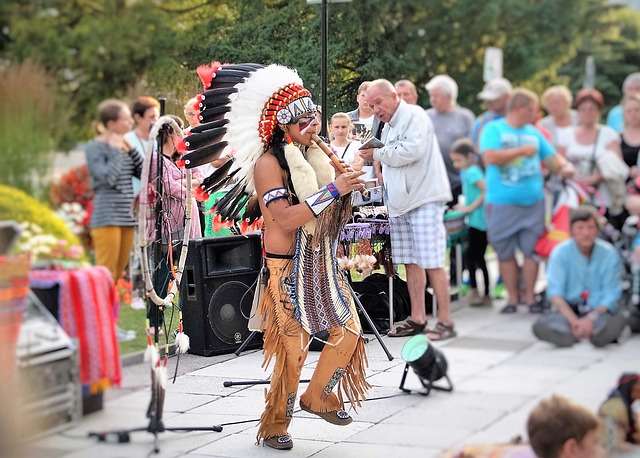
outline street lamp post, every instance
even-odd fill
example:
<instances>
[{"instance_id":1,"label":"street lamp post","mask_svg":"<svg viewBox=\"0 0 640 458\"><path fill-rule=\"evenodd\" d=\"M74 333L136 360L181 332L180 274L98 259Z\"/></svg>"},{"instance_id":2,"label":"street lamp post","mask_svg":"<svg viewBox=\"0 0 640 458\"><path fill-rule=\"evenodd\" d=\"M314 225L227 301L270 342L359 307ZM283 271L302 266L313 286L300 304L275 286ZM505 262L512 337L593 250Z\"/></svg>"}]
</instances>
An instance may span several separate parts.
<instances>
[{"instance_id":1,"label":"street lamp post","mask_svg":"<svg viewBox=\"0 0 640 458\"><path fill-rule=\"evenodd\" d=\"M322 107L321 126L321 135L325 137L327 136L326 128L327 124L328 105L327 98L327 81L328 41L328 3L347 3L353 0L307 0L307 4L321 4L321 89L321 103Z\"/></svg>"},{"instance_id":2,"label":"street lamp post","mask_svg":"<svg viewBox=\"0 0 640 458\"><path fill-rule=\"evenodd\" d=\"M327 102L327 72L328 50L328 0L322 0L322 12L321 16L322 38L322 42L321 77L321 103L322 107L321 120L322 123L321 128L321 135L327 139L326 125L327 127L327 115L328 111Z\"/></svg>"}]
</instances>

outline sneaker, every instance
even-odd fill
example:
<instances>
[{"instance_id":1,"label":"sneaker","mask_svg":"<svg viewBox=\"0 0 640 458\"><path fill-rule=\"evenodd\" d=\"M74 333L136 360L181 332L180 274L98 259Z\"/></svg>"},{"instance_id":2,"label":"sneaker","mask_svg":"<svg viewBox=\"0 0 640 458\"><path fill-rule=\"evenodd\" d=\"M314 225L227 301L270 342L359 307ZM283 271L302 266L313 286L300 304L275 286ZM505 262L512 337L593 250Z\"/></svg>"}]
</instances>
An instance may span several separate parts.
<instances>
[{"instance_id":1,"label":"sneaker","mask_svg":"<svg viewBox=\"0 0 640 458\"><path fill-rule=\"evenodd\" d=\"M483 299L479 294L477 289L471 289L468 297L468 301L470 306L479 306L483 305Z\"/></svg>"},{"instance_id":2,"label":"sneaker","mask_svg":"<svg viewBox=\"0 0 640 458\"><path fill-rule=\"evenodd\" d=\"M141 310L146 309L146 305L144 300L139 297L137 297L132 300L131 304L131 308L135 310Z\"/></svg>"},{"instance_id":3,"label":"sneaker","mask_svg":"<svg viewBox=\"0 0 640 458\"><path fill-rule=\"evenodd\" d=\"M136 338L136 332L132 330L124 330L118 327L116 327L116 335L119 342L125 342L133 340Z\"/></svg>"},{"instance_id":4,"label":"sneaker","mask_svg":"<svg viewBox=\"0 0 640 458\"><path fill-rule=\"evenodd\" d=\"M493 295L494 299L502 299L506 298L507 294L506 289L503 283L497 283L494 288Z\"/></svg>"}]
</instances>

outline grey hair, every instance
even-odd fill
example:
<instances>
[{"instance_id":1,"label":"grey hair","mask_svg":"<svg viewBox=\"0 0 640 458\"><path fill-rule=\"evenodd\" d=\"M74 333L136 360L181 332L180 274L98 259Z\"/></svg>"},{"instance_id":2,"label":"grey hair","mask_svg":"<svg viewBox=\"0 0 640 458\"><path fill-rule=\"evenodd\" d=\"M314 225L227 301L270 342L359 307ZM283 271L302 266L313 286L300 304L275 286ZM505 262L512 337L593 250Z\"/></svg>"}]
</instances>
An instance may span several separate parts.
<instances>
[{"instance_id":1,"label":"grey hair","mask_svg":"<svg viewBox=\"0 0 640 458\"><path fill-rule=\"evenodd\" d=\"M458 86L455 80L448 75L444 74L440 74L433 77L425 86L428 92L434 89L439 89L445 95L449 95L454 103L457 102L458 90Z\"/></svg>"},{"instance_id":2,"label":"grey hair","mask_svg":"<svg viewBox=\"0 0 640 458\"><path fill-rule=\"evenodd\" d=\"M640 83L640 72L636 72L629 74L625 79L622 86L623 93L624 92L625 92L629 85L633 84L634 83Z\"/></svg>"}]
</instances>

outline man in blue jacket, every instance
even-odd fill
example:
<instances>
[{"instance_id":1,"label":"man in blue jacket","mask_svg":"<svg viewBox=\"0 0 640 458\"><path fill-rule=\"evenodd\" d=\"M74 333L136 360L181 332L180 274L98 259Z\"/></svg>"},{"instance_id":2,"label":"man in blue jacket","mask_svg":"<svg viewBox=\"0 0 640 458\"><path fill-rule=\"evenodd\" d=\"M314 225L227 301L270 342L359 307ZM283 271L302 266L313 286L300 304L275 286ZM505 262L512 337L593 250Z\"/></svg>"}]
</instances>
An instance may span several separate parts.
<instances>
[{"instance_id":1,"label":"man in blue jacket","mask_svg":"<svg viewBox=\"0 0 640 458\"><path fill-rule=\"evenodd\" d=\"M547 296L555 309L554 313L543 315L533 327L533 332L538 338L552 343L560 347L568 347L581 340L589 339L594 346L601 347L617 340L626 324L625 318L618 310L618 303L621 297L623 268L620 255L611 244L598 238L599 228L599 216L594 207L582 206L571 211L570 220L571 238L561 243L552 251L547 268Z\"/></svg>"}]
</instances>

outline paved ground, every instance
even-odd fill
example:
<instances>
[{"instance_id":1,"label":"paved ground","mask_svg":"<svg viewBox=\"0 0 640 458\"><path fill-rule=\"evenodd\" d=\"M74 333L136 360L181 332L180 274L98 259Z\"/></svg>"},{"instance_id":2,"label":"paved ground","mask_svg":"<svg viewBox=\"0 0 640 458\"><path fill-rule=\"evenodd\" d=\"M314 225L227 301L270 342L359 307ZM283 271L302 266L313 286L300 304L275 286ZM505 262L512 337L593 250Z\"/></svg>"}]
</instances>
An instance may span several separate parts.
<instances>
[{"instance_id":1,"label":"paved ground","mask_svg":"<svg viewBox=\"0 0 640 458\"><path fill-rule=\"evenodd\" d=\"M404 366L399 354L407 338L382 338L395 358L390 362L375 338L368 345L370 364L368 380L373 386L369 399L348 427L334 426L297 409L290 430L296 446L289 453L255 445L256 421L262 410L264 385L223 387L223 381L262 380L267 375L260 367L262 360L260 351L249 351L238 357L231 355L212 357L185 355L180 362L180 377L168 386L165 407L166 427L223 425L223 432L161 433L159 437L160 457L256 457L285 455L304 457L436 457L449 447L472 443L505 442L517 435L525 436L525 423L529 412L539 399L555 393L565 395L595 410L623 371L639 371L640 337L627 335L621 343L599 350L584 342L569 349L558 349L536 340L530 330L535 317L522 310L513 315L500 315L497 311L502 302L496 302L493 308L471 308L459 303L454 306L458 337L437 345L447 358L454 391L450 393L432 391L431 395L405 394L398 389ZM88 432L146 426L145 410L150 396L147 364L138 363L124 367L123 389L108 391L103 410L87 416L74 427L31 443L27 456L54 458L144 457L153 451L153 435L145 432L133 433L129 444L100 443L86 437ZM303 371L302 379L310 377L319 353L310 353ZM406 388L420 388L418 378L410 370ZM636 448L621 456L640 457L640 448Z\"/></svg>"}]
</instances>

